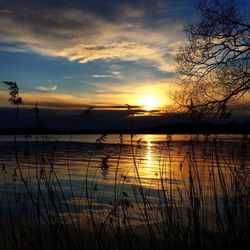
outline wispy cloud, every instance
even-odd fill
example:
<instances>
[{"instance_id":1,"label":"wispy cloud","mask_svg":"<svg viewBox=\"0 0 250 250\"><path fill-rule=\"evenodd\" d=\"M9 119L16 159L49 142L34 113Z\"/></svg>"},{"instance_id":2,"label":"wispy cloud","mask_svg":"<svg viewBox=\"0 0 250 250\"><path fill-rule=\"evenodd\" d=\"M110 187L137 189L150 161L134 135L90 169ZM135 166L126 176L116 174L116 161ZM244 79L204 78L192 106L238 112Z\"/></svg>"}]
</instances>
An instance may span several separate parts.
<instances>
[{"instance_id":1,"label":"wispy cloud","mask_svg":"<svg viewBox=\"0 0 250 250\"><path fill-rule=\"evenodd\" d=\"M97 78L109 78L115 76L113 75L109 75L105 74L107 75L102 74L96 75L98 74L94 74L93 76L92 74L92 77Z\"/></svg>"},{"instance_id":2,"label":"wispy cloud","mask_svg":"<svg viewBox=\"0 0 250 250\"><path fill-rule=\"evenodd\" d=\"M121 74L120 70L116 69L116 71L112 66L110 71L109 69L107 73L108 74L96 74L90 75L94 78L120 78L122 77Z\"/></svg>"},{"instance_id":3,"label":"wispy cloud","mask_svg":"<svg viewBox=\"0 0 250 250\"><path fill-rule=\"evenodd\" d=\"M14 11L7 9L2 9L1 11L0 9L0 13L3 14L9 14L14 12Z\"/></svg>"},{"instance_id":4,"label":"wispy cloud","mask_svg":"<svg viewBox=\"0 0 250 250\"><path fill-rule=\"evenodd\" d=\"M56 85L52 86L39 86L35 88L38 90L48 92L52 92L56 90L57 90L58 86Z\"/></svg>"},{"instance_id":5,"label":"wispy cloud","mask_svg":"<svg viewBox=\"0 0 250 250\"><path fill-rule=\"evenodd\" d=\"M0 45L0 51L2 51L14 53L29 53L29 50L26 48L22 48L18 46L6 46Z\"/></svg>"},{"instance_id":6,"label":"wispy cloud","mask_svg":"<svg viewBox=\"0 0 250 250\"><path fill-rule=\"evenodd\" d=\"M0 42L9 43L17 43L22 46L22 51L32 51L46 56L61 57L81 63L86 63L101 60L109 61L116 60L125 61L146 62L161 71L167 72L175 70L171 44L176 41L176 34L182 29L182 25L178 22L172 23L163 22L152 28L152 22L147 15L145 9L132 8L128 5L118 6L117 9L119 13L112 12L112 17L103 16L99 13L92 12L73 8L63 9L48 8L43 6L37 11L35 5L30 4L24 7L16 3L12 10L10 5L5 7L10 11L1 13L0 14L1 21L0 28L1 37ZM12 13L19 6L18 12ZM19 52L18 48L12 52Z\"/></svg>"},{"instance_id":7,"label":"wispy cloud","mask_svg":"<svg viewBox=\"0 0 250 250\"><path fill-rule=\"evenodd\" d=\"M80 44L69 48L66 48L56 54L59 56L65 57L72 61L77 61L81 63L85 63L98 60L106 60L119 59L125 61L140 61L142 60L150 62L161 70L164 71L173 71L174 69L173 65L171 65L165 57L164 52L161 48L154 46L150 44L139 43L135 43L124 41L116 41L112 42L107 42L106 44L94 45L84 45Z\"/></svg>"}]
</instances>

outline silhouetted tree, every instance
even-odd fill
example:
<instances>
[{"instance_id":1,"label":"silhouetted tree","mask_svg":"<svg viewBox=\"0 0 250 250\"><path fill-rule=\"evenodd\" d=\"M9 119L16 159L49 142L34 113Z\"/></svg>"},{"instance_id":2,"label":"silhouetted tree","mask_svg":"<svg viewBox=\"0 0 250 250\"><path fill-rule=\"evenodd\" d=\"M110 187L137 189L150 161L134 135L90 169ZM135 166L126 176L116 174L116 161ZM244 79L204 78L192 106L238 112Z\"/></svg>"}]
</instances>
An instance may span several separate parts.
<instances>
[{"instance_id":1,"label":"silhouetted tree","mask_svg":"<svg viewBox=\"0 0 250 250\"><path fill-rule=\"evenodd\" d=\"M200 18L197 23L188 25L185 28L187 38L187 42L180 50L177 56L177 60L179 77L184 88L181 93L178 93L178 102L189 111L192 115L200 117L205 114L212 114L218 117L228 116L230 113L229 107L238 100L250 90L250 24L249 20L250 16L245 9L243 4L239 4L239 1L227 0L212 0L206 1L202 0L197 6L197 9L200 14ZM244 11L247 13L245 16Z\"/></svg>"}]
</instances>

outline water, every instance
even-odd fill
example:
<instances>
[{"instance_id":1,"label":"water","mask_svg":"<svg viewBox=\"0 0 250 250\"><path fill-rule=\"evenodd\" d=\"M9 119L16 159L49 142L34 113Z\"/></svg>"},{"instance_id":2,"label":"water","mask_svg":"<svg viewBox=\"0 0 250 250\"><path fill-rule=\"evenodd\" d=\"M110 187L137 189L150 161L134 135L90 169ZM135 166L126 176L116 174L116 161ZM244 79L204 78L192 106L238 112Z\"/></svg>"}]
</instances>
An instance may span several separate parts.
<instances>
[{"instance_id":1,"label":"water","mask_svg":"<svg viewBox=\"0 0 250 250\"><path fill-rule=\"evenodd\" d=\"M1 212L4 214L9 210L10 206L14 208L34 205L34 200L42 204L40 208L50 210L48 203L52 195L60 207L60 213L74 212L82 214L90 207L102 216L99 220L103 220L103 213L119 202L125 202L125 208L133 210L130 215L131 221L140 223L142 215L140 204L146 203L155 208L163 202L181 208L190 205L190 188L193 196L197 197L204 208L214 210L215 201L214 195L218 196L218 203L222 203L226 191L231 195L235 195L233 187L244 174L248 181L250 165L249 140L248 135L197 135L147 135L123 135L78 135L18 136L15 143L13 136L0 136L0 163L2 167L0 183ZM225 187L220 184L225 181ZM245 192L243 186L241 191Z\"/></svg>"}]
</instances>

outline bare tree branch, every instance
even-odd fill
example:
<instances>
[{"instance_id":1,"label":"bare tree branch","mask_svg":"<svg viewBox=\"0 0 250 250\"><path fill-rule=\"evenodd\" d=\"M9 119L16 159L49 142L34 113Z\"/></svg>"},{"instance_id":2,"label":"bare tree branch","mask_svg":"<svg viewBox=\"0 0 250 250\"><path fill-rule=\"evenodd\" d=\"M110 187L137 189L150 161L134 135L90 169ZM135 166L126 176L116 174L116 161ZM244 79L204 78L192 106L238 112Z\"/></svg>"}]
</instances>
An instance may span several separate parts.
<instances>
[{"instance_id":1,"label":"bare tree branch","mask_svg":"<svg viewBox=\"0 0 250 250\"><path fill-rule=\"evenodd\" d=\"M201 1L197 7L197 9L200 14L200 19L197 23L186 26L185 30L187 37L187 43L181 47L177 56L178 74L180 80L183 87L182 94L178 93L178 102L190 112L200 116L207 114L212 114L218 117L227 116L230 112L229 108L231 104L237 101L250 90L250 27L249 18L244 17L241 11L244 6L240 6L233 0L211 0L209 1Z\"/></svg>"}]
</instances>

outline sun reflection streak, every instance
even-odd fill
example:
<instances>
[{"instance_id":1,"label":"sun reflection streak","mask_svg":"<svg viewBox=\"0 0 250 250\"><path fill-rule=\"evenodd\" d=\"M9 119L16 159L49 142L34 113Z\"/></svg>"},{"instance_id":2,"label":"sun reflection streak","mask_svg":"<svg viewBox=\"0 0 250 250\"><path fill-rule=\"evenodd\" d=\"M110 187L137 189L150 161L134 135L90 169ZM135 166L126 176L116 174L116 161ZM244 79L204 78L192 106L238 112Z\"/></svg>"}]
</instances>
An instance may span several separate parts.
<instances>
[{"instance_id":1,"label":"sun reflection streak","mask_svg":"<svg viewBox=\"0 0 250 250\"><path fill-rule=\"evenodd\" d=\"M148 141L147 146L147 167L150 167L152 162L152 155L151 152L152 154L151 149L151 143L152 142Z\"/></svg>"},{"instance_id":2,"label":"sun reflection streak","mask_svg":"<svg viewBox=\"0 0 250 250\"><path fill-rule=\"evenodd\" d=\"M143 179L143 186L153 188L158 188L158 184L156 179L157 167L158 166L155 160L155 142L154 144L155 139L155 135L144 135L143 138L144 146L143 159L144 159L140 169L139 174L142 181Z\"/></svg>"}]
</instances>

